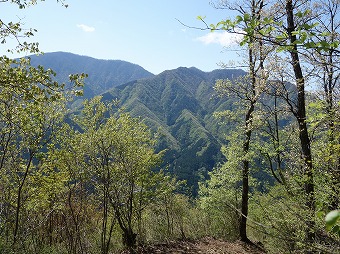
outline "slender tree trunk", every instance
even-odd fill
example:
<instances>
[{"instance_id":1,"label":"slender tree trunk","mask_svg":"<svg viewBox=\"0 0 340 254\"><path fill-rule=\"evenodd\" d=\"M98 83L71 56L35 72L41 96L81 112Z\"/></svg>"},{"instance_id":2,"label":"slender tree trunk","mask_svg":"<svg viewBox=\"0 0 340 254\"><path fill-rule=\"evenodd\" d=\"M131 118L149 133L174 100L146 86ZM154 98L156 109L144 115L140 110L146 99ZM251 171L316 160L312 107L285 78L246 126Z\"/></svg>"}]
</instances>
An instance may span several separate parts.
<instances>
[{"instance_id":1,"label":"slender tree trunk","mask_svg":"<svg viewBox=\"0 0 340 254\"><path fill-rule=\"evenodd\" d=\"M307 246L311 246L314 241L315 237L315 219L314 221L315 209L314 182L313 177L313 169L310 138L309 138L306 120L305 90L305 82L299 58L299 55L296 43L297 39L294 33L295 29L294 16L294 8L292 0L286 0L287 30L290 41L291 48L290 54L296 81L297 89L297 110L295 115L299 126L299 136L301 148L302 157L304 164L303 176L304 178L304 189L306 197L306 205L310 212L310 218L307 219L306 242Z\"/></svg>"},{"instance_id":2,"label":"slender tree trunk","mask_svg":"<svg viewBox=\"0 0 340 254\"><path fill-rule=\"evenodd\" d=\"M122 238L123 245L128 248L131 253L135 253L135 250L137 234L133 232L132 222L133 208L133 193L134 187L130 187L130 197L128 198L127 205L128 205L127 210L125 215L123 210L123 212L120 211L125 208L120 207L120 205L114 202L112 198L110 196L110 201L114 210L116 219L122 231L123 231Z\"/></svg>"},{"instance_id":3,"label":"slender tree trunk","mask_svg":"<svg viewBox=\"0 0 340 254\"><path fill-rule=\"evenodd\" d=\"M115 218L113 216L111 219L111 223L109 232L108 239L106 243L106 248L107 252L108 252L110 245L113 231L115 222L114 223Z\"/></svg>"},{"instance_id":4,"label":"slender tree trunk","mask_svg":"<svg viewBox=\"0 0 340 254\"><path fill-rule=\"evenodd\" d=\"M136 246L137 240L136 242L137 234L133 232L132 221L133 212L134 204L133 206L134 193L134 189L135 183L134 185L134 180L131 180L130 187L130 192L128 204L129 202L129 204L127 216L127 228L125 232L125 241L126 245L130 250L130 252L134 252L134 250Z\"/></svg>"},{"instance_id":5,"label":"slender tree trunk","mask_svg":"<svg viewBox=\"0 0 340 254\"><path fill-rule=\"evenodd\" d=\"M52 208L53 210L52 206L52 202L51 201L49 207L51 212L48 219L48 238L49 246L52 246L53 242L53 223L54 225L53 220L54 219Z\"/></svg>"},{"instance_id":6,"label":"slender tree trunk","mask_svg":"<svg viewBox=\"0 0 340 254\"><path fill-rule=\"evenodd\" d=\"M109 191L110 171L108 165L106 165L106 169L103 187L103 213L102 222L101 243L101 253L103 254L107 254L109 250L109 246L111 237L111 235L107 236L108 223L109 217ZM109 234L111 234L111 228L110 226L110 230ZM105 171L105 166L104 169Z\"/></svg>"},{"instance_id":7,"label":"slender tree trunk","mask_svg":"<svg viewBox=\"0 0 340 254\"><path fill-rule=\"evenodd\" d=\"M246 230L247 228L248 204L249 198L249 161L250 160L247 159L243 160L242 179L242 195L241 214L242 212L240 223L240 235L241 241L247 242L251 241L248 239ZM247 127L246 135L246 139L243 145L243 152L245 156L249 151L250 143L250 141L252 132L251 130L252 114L254 110L254 104L251 104L251 105L246 115L246 129Z\"/></svg>"},{"instance_id":8,"label":"slender tree trunk","mask_svg":"<svg viewBox=\"0 0 340 254\"><path fill-rule=\"evenodd\" d=\"M167 219L167 234L169 238L172 236L172 232L171 228L170 219L169 210L168 203L165 203L166 221Z\"/></svg>"},{"instance_id":9,"label":"slender tree trunk","mask_svg":"<svg viewBox=\"0 0 340 254\"><path fill-rule=\"evenodd\" d=\"M332 182L331 184L332 188L331 201L329 207L330 210L338 209L339 203L339 199L340 191L339 193L340 173L340 158L333 147L339 145L339 140L337 140L335 135L336 129L335 130L336 125L335 120L336 119L334 103L333 101L334 95L334 88L339 80L339 75L335 75L334 64L333 58L335 54L333 46L328 53L327 60L324 64L323 69L325 74L324 75L323 85L325 97L326 104L327 122L329 132L328 133L328 140L330 148L329 155L328 166L327 164L328 173L332 175ZM330 31L332 31L330 42L332 43L336 41L335 35L336 33L335 23L334 23L336 14L332 12L330 16Z\"/></svg>"},{"instance_id":10,"label":"slender tree trunk","mask_svg":"<svg viewBox=\"0 0 340 254\"><path fill-rule=\"evenodd\" d=\"M325 68L325 72L327 72L327 77L324 81L324 89L326 100L326 111L328 119L327 118L328 132L328 140L330 148L329 154L329 158L327 168L328 173L332 175L332 180L331 187L332 185L331 201L329 207L330 210L338 209L339 203L339 198L340 168L340 159L335 151L334 146L339 144L335 137L335 109L333 103L333 86L336 84L337 80L334 76L333 58L332 51L330 51L329 60L328 62L330 66L327 68Z\"/></svg>"},{"instance_id":11,"label":"slender tree trunk","mask_svg":"<svg viewBox=\"0 0 340 254\"><path fill-rule=\"evenodd\" d=\"M257 82L256 77L258 70L263 71L264 67L264 62L265 56L263 50L263 41L259 38L252 35L249 39L248 48L249 73L250 75L251 89L250 93L251 93L249 101L250 104L247 112L245 118L245 140L243 144L243 153L245 157L249 151L252 132L253 118L253 114L255 109L255 105L257 101L257 96L256 92ZM241 241L248 243L252 242L247 238L247 218L248 214L249 192L249 159L245 158L243 162L242 179L242 196L241 207L240 234ZM261 19L262 9L264 5L263 0L256 1L252 0L251 5L251 12L252 18L258 21ZM254 52L253 48L256 41L258 43L259 51L259 55L260 55L258 68L255 67L257 61ZM255 32L256 32L258 28L255 28Z\"/></svg>"},{"instance_id":12,"label":"slender tree trunk","mask_svg":"<svg viewBox=\"0 0 340 254\"><path fill-rule=\"evenodd\" d=\"M26 182L27 177L29 172L29 169L31 165L33 157L33 153L31 152L30 151L29 160L26 166L26 168L23 177L23 178L19 186L17 194L16 208L15 217L15 225L13 237L13 246L17 245L19 226L20 215L22 203L22 193L24 185Z\"/></svg>"},{"instance_id":13,"label":"slender tree trunk","mask_svg":"<svg viewBox=\"0 0 340 254\"><path fill-rule=\"evenodd\" d=\"M123 244L128 248L131 253L135 253L136 241L137 234L133 232L132 228L126 228L123 232Z\"/></svg>"},{"instance_id":14,"label":"slender tree trunk","mask_svg":"<svg viewBox=\"0 0 340 254\"><path fill-rule=\"evenodd\" d=\"M250 45L248 52L249 56L250 70L250 79L252 90L252 98L250 101L250 105L246 114L245 119L245 140L243 146L243 153L245 157L248 154L250 146L250 143L252 132L253 113L255 109L256 98L256 94L255 90L256 84L255 68L254 64L253 53L252 45ZM243 159L242 180L242 190L241 213L240 226L239 230L241 241L249 243L250 241L247 236L247 220L248 212L249 190L249 163L250 165L249 159Z\"/></svg>"},{"instance_id":15,"label":"slender tree trunk","mask_svg":"<svg viewBox=\"0 0 340 254\"><path fill-rule=\"evenodd\" d=\"M243 163L242 180L242 199L241 214L242 212L240 223L240 235L241 241L246 242L250 241L249 240L247 236L247 222L248 210L249 190L249 161L244 159Z\"/></svg>"}]
</instances>

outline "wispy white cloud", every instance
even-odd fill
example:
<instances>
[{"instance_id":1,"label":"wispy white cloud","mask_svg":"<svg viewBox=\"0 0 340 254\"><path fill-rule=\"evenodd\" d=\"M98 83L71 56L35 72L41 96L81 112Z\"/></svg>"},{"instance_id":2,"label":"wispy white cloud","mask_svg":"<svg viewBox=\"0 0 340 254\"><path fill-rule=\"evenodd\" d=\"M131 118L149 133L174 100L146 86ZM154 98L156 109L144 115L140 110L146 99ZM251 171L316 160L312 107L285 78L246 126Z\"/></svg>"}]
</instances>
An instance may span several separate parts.
<instances>
[{"instance_id":1,"label":"wispy white cloud","mask_svg":"<svg viewBox=\"0 0 340 254\"><path fill-rule=\"evenodd\" d=\"M205 44L219 44L225 47L234 46L236 45L242 40L243 36L244 35L234 33L226 32L227 31L222 32L218 32L214 31L216 32L211 32L203 36L197 38L197 40L202 42Z\"/></svg>"},{"instance_id":2,"label":"wispy white cloud","mask_svg":"<svg viewBox=\"0 0 340 254\"><path fill-rule=\"evenodd\" d=\"M95 28L93 27L88 26L84 24L77 24L77 27L81 29L85 32L94 32L95 30Z\"/></svg>"}]
</instances>

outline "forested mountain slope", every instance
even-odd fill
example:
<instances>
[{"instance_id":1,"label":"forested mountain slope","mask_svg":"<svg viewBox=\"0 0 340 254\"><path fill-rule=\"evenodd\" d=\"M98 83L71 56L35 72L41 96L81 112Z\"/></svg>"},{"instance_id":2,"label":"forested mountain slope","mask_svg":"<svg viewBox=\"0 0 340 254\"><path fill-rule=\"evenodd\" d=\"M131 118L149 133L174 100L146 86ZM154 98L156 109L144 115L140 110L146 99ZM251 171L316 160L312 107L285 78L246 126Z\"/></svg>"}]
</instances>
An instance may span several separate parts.
<instances>
[{"instance_id":1,"label":"forested mountain slope","mask_svg":"<svg viewBox=\"0 0 340 254\"><path fill-rule=\"evenodd\" d=\"M120 106L135 117L140 117L150 127L159 134L159 141L157 145L157 151L167 149L164 159L164 166L181 179L187 180L188 185L194 194L197 189L197 184L199 180L206 177L208 172L221 160L222 156L220 152L221 143L224 139L223 127L213 115L214 112L232 108L233 99L221 99L216 97L213 87L217 79L232 79L245 74L242 70L235 69L215 70L211 72L204 72L198 69L181 67L173 70L167 70L158 75L154 75L137 65L122 61L114 60L102 60L61 52L44 54L43 56L30 56L33 65L40 65L54 70L57 74L57 81L66 81L69 74L74 73L87 73L89 77L85 80L84 93L84 98L91 98L97 95L102 94L104 100L120 100ZM78 102L74 103L73 107L80 106L78 98Z\"/></svg>"},{"instance_id":2,"label":"forested mountain slope","mask_svg":"<svg viewBox=\"0 0 340 254\"><path fill-rule=\"evenodd\" d=\"M206 177L208 171L210 171L217 162L221 160L220 148L223 137L223 131L218 130L224 126L219 126L218 121L213 115L214 112L231 107L232 100L222 100L216 97L213 88L216 79L234 78L245 73L241 70L217 70L207 73L194 68L187 68L181 67L174 70L168 70L156 76L146 79L137 80L114 88L103 94L105 100L119 99L121 107L135 116L141 117L153 130L160 132L160 141L158 145L158 149L168 149L164 159L170 171L174 173L181 179L186 179L189 186L193 186L194 194L198 182L202 177Z\"/></svg>"},{"instance_id":3,"label":"forested mountain slope","mask_svg":"<svg viewBox=\"0 0 340 254\"><path fill-rule=\"evenodd\" d=\"M41 65L46 68L50 68L57 73L57 80L60 82L67 82L69 74L84 73L88 74L88 78L85 80L84 97L89 98L104 92L113 87L135 80L143 78L151 77L154 75L141 67L141 66L124 61L118 60L102 60L70 53L60 52L55 52L51 53L47 53L38 56L34 55L30 55L31 62L33 66Z\"/></svg>"}]
</instances>

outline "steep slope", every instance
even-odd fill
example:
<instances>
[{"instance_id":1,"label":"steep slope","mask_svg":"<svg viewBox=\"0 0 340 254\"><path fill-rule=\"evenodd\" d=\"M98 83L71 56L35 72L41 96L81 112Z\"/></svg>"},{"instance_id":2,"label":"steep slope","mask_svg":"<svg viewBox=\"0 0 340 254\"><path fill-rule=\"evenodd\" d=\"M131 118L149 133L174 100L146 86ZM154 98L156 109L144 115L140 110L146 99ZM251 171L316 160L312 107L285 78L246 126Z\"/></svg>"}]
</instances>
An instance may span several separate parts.
<instances>
[{"instance_id":1,"label":"steep slope","mask_svg":"<svg viewBox=\"0 0 340 254\"><path fill-rule=\"evenodd\" d=\"M119 99L120 103L123 108L134 116L140 117L154 130L159 132L161 139L158 145L158 149L168 149L164 159L169 168L170 172L174 173L181 179L187 180L188 185L192 187L192 194L196 193L198 180L207 176L207 174L221 158L220 150L221 140L217 135L219 127L218 122L213 116L213 111L225 109L230 106L231 102L214 97L214 92L213 87L215 83L216 79L227 78L231 79L244 74L243 70L217 70L212 72L206 73L194 68L185 68L181 67L177 69L165 71L159 75L146 79L137 80L114 88L102 95L105 100Z\"/></svg>"},{"instance_id":2,"label":"steep slope","mask_svg":"<svg viewBox=\"0 0 340 254\"><path fill-rule=\"evenodd\" d=\"M82 56L70 53L60 52L55 52L53 53L47 53L38 56L34 55L30 56L31 62L33 66L41 65L47 68L53 69L57 74L57 80L61 82L67 82L69 74L81 73L85 73L90 76L85 80L84 95L85 98L89 98L102 93L116 86L138 79L151 77L154 75L147 71L140 66L127 62L119 60L101 60L85 56Z\"/></svg>"}]
</instances>

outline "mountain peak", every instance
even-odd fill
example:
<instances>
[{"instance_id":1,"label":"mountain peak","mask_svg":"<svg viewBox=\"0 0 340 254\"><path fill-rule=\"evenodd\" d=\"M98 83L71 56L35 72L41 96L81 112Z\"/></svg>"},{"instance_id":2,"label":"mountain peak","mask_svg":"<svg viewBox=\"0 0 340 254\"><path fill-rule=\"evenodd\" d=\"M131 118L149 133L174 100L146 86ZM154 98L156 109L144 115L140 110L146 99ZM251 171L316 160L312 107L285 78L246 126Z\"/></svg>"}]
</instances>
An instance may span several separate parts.
<instances>
[{"instance_id":1,"label":"mountain peak","mask_svg":"<svg viewBox=\"0 0 340 254\"><path fill-rule=\"evenodd\" d=\"M112 88L134 80L155 76L143 68L139 65L120 60L105 60L97 59L87 56L83 56L71 53L61 52L53 52L40 55L30 55L32 65L41 65L47 68L53 69L57 74L57 80L60 82L68 82L68 75L76 73L84 73L88 74L88 78L85 80L84 95L86 97L91 97L95 95L100 94Z\"/></svg>"}]
</instances>

